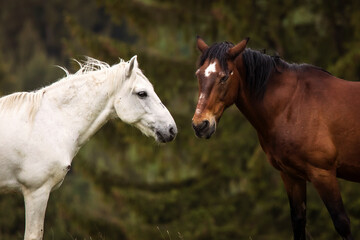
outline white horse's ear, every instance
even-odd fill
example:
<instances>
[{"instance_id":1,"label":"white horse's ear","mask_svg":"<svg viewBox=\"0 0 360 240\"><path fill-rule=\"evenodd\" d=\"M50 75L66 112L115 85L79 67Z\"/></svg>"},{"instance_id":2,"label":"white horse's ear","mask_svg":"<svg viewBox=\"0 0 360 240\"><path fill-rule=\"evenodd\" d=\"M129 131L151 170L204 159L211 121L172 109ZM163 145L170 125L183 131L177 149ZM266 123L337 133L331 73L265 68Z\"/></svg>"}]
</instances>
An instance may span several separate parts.
<instances>
[{"instance_id":1,"label":"white horse's ear","mask_svg":"<svg viewBox=\"0 0 360 240\"><path fill-rule=\"evenodd\" d=\"M130 60L128 65L126 69L126 75L127 77L131 76L132 72L134 68L138 68L137 55L133 56Z\"/></svg>"}]
</instances>

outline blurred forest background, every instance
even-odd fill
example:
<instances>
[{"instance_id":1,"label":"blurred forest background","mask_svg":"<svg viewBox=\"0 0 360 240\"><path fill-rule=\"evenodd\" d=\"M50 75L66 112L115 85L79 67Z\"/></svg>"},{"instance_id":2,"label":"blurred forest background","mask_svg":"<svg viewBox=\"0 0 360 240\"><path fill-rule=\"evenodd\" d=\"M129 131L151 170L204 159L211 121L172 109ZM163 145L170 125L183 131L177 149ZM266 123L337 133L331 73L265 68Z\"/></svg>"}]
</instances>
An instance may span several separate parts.
<instances>
[{"instance_id":1,"label":"blurred forest background","mask_svg":"<svg viewBox=\"0 0 360 240\"><path fill-rule=\"evenodd\" d=\"M197 99L197 81L194 74L199 53L195 46L196 35L200 35L208 44L226 40L236 43L248 36L251 40L247 46L256 49L266 49L269 54L277 53L288 62L310 63L324 68L339 77L355 81L360 79L360 1L312 0L241 0L231 1L197 0L47 0L0 0L0 96L16 91L35 90L56 81L66 74L54 65L64 66L72 72L77 70L72 58L81 60L87 55L112 64L118 63L120 58L128 60L137 53L140 66L177 122L179 133L175 141L166 145L160 145L142 135L137 129L126 125L119 120L109 122L87 143L74 160L72 168L61 187L50 195L45 222L45 239L173 240L219 240L248 239L259 240L292 239L289 207L286 194L278 172L268 164L260 148L255 131L235 107L228 108L221 120L217 133L209 141L196 138L190 125ZM22 239L24 228L24 209L22 196L18 193L0 194L0 240ZM308 189L307 230L313 239L340 239L335 231L328 213L310 183ZM340 180L345 205L351 219L355 239L360 239L360 185Z\"/></svg>"}]
</instances>

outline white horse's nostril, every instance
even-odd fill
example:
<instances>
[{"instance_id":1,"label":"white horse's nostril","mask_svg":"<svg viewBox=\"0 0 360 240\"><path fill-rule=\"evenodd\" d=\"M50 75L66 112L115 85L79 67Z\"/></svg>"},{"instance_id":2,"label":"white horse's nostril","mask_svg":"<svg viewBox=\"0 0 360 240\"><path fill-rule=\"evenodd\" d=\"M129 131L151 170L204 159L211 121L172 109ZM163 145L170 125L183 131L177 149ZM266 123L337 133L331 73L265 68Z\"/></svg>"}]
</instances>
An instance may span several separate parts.
<instances>
[{"instance_id":1,"label":"white horse's nostril","mask_svg":"<svg viewBox=\"0 0 360 240\"><path fill-rule=\"evenodd\" d=\"M169 141L171 141L176 137L177 133L177 129L173 127L170 127L169 131L170 135L169 137Z\"/></svg>"},{"instance_id":2,"label":"white horse's nostril","mask_svg":"<svg viewBox=\"0 0 360 240\"><path fill-rule=\"evenodd\" d=\"M176 136L177 132L177 131L176 127L169 127L168 129L158 130L155 132L157 137L158 141L163 142L163 143L172 141Z\"/></svg>"}]
</instances>

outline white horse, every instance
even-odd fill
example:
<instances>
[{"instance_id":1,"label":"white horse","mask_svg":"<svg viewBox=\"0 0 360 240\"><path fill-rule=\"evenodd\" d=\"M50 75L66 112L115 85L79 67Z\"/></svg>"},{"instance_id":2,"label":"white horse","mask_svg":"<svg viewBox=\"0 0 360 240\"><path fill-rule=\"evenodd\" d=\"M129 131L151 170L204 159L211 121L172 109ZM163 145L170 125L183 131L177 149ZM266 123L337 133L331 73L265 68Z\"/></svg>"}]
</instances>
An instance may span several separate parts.
<instances>
[{"instance_id":1,"label":"white horse","mask_svg":"<svg viewBox=\"0 0 360 240\"><path fill-rule=\"evenodd\" d=\"M178 131L173 118L157 96L151 84L138 67L137 59L135 55L129 62L120 61L120 63L112 66L94 59L89 58L84 64L80 64L80 70L74 74L70 74L65 70L67 76L49 86L34 92L26 92L16 93L0 98L0 189L4 188L19 189L24 195L26 217L25 240L42 239L45 213L50 192L60 186L71 165L72 160L80 148L108 120L117 116L123 121L140 129L145 135L154 137L158 142L167 142L173 140Z\"/></svg>"}]
</instances>

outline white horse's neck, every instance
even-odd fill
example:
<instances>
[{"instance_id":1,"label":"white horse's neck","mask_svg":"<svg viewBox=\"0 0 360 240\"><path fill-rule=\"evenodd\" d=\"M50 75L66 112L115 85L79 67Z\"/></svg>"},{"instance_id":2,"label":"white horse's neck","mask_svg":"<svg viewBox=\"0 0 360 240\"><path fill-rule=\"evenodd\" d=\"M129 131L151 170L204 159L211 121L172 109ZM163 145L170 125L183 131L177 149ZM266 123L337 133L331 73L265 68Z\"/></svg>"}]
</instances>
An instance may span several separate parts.
<instances>
[{"instance_id":1,"label":"white horse's neck","mask_svg":"<svg viewBox=\"0 0 360 240\"><path fill-rule=\"evenodd\" d=\"M120 86L114 86L116 76L119 83L123 82L119 78L124 77L122 72L116 74L112 71L122 71L124 67L120 64L107 69L86 73L79 75L71 75L64 79L44 89L45 93L44 100L48 100L48 107L53 108L51 112L57 117L58 125L63 127L63 131L67 131L74 144L75 153L89 138L115 114L113 104L115 91Z\"/></svg>"}]
</instances>

